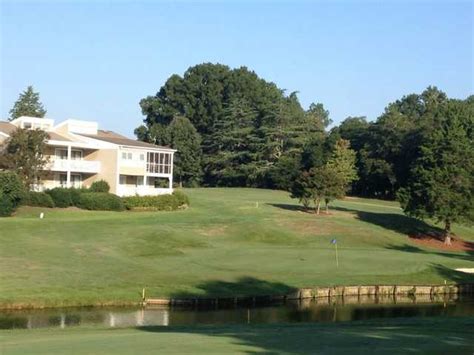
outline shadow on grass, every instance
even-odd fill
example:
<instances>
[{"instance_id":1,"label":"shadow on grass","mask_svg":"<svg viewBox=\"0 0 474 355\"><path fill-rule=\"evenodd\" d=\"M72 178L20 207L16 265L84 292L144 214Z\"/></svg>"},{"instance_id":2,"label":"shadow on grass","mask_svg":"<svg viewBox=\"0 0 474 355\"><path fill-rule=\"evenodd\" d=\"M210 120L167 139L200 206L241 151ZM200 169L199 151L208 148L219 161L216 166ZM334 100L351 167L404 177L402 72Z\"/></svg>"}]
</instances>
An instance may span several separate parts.
<instances>
[{"instance_id":1,"label":"shadow on grass","mask_svg":"<svg viewBox=\"0 0 474 355\"><path fill-rule=\"evenodd\" d=\"M379 226L392 231L407 235L422 235L435 237L439 237L443 232L443 230L437 227L431 225L423 221L400 214L395 213L373 212L362 211L355 209L335 206L331 206L330 210L346 212L356 215L357 219L369 223ZM307 210L302 206L294 204L268 204L271 206L289 211L312 212L314 211L311 209Z\"/></svg>"},{"instance_id":2,"label":"shadow on grass","mask_svg":"<svg viewBox=\"0 0 474 355\"><path fill-rule=\"evenodd\" d=\"M285 204L271 203L267 203L267 205L281 209L292 211L295 211L309 213L314 214L315 212L314 208L305 208L304 206L293 204Z\"/></svg>"},{"instance_id":3,"label":"shadow on grass","mask_svg":"<svg viewBox=\"0 0 474 355\"><path fill-rule=\"evenodd\" d=\"M227 349L223 349L222 341L218 341L219 350L212 348L212 339L205 343L197 342L197 346L205 344L209 347L208 351L225 351L229 353L241 352L249 354L254 354L263 352L267 354L312 354L317 353L338 354L375 352L383 354L396 352L401 353L416 351L426 353L450 353L471 352L474 344L470 330L474 325L474 318L439 318L423 319L395 319L379 321L324 324L311 323L264 325L199 326L195 327L143 327L137 328L146 332L166 334L196 334L212 337L227 338L226 344ZM176 349L179 353L179 342Z\"/></svg>"},{"instance_id":4,"label":"shadow on grass","mask_svg":"<svg viewBox=\"0 0 474 355\"><path fill-rule=\"evenodd\" d=\"M469 261L474 261L474 251L468 250L463 252L467 254L460 254L460 252L446 252L431 250L422 249L416 246L406 244L402 245L390 245L385 248L392 250L410 253L413 253L429 255L436 255L444 257L459 259ZM474 279L474 275L470 277Z\"/></svg>"},{"instance_id":5,"label":"shadow on grass","mask_svg":"<svg viewBox=\"0 0 474 355\"><path fill-rule=\"evenodd\" d=\"M197 288L202 291L194 293L186 292L179 292L172 295L173 298L187 298L191 299L196 298L205 298L245 296L255 296L284 295L292 292L296 289L280 282L272 282L258 279L251 277L240 277L236 282L220 281L218 280L205 282L197 286Z\"/></svg>"}]
</instances>

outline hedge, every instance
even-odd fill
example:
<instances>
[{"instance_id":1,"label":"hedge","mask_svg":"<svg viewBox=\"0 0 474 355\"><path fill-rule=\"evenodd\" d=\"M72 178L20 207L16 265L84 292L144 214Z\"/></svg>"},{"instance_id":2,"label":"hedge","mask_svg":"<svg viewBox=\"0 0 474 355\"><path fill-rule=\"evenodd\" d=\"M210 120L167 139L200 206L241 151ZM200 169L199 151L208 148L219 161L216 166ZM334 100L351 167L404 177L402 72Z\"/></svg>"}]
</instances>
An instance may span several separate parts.
<instances>
[{"instance_id":1,"label":"hedge","mask_svg":"<svg viewBox=\"0 0 474 355\"><path fill-rule=\"evenodd\" d=\"M21 202L25 195L26 190L21 180L18 175L13 172L5 171L0 171L0 216L10 216Z\"/></svg>"},{"instance_id":2,"label":"hedge","mask_svg":"<svg viewBox=\"0 0 474 355\"><path fill-rule=\"evenodd\" d=\"M47 194L50 195L53 201L55 206L61 208L65 208L73 205L72 197L71 194L71 190L67 188L57 187L46 191Z\"/></svg>"},{"instance_id":3,"label":"hedge","mask_svg":"<svg viewBox=\"0 0 474 355\"><path fill-rule=\"evenodd\" d=\"M51 208L55 206L52 197L48 194L44 192L41 192L29 191L26 195L22 202L23 205L30 206L47 207Z\"/></svg>"},{"instance_id":4,"label":"hedge","mask_svg":"<svg viewBox=\"0 0 474 355\"><path fill-rule=\"evenodd\" d=\"M98 210L119 211L123 211L125 208L121 198L115 195L110 193L92 192L86 192L81 194L77 207L84 209L91 210Z\"/></svg>"},{"instance_id":5,"label":"hedge","mask_svg":"<svg viewBox=\"0 0 474 355\"><path fill-rule=\"evenodd\" d=\"M187 196L183 193L176 190L173 194L169 195L147 196L134 196L126 197L122 198L126 208L130 210L142 210L161 211L163 210L170 211L179 209L189 205L189 200Z\"/></svg>"}]
</instances>

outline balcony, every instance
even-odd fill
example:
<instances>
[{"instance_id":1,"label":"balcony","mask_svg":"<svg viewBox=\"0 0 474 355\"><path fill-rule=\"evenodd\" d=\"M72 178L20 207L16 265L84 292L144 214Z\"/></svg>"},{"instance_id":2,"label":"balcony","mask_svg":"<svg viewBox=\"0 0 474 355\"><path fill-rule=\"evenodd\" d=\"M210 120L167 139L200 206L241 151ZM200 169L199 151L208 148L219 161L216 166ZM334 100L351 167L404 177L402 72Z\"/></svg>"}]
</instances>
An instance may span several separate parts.
<instances>
[{"instance_id":1,"label":"balcony","mask_svg":"<svg viewBox=\"0 0 474 355\"><path fill-rule=\"evenodd\" d=\"M101 165L99 161L76 160L72 160L62 159L53 158L49 163L47 169L54 171L68 171L88 173L99 173Z\"/></svg>"}]
</instances>

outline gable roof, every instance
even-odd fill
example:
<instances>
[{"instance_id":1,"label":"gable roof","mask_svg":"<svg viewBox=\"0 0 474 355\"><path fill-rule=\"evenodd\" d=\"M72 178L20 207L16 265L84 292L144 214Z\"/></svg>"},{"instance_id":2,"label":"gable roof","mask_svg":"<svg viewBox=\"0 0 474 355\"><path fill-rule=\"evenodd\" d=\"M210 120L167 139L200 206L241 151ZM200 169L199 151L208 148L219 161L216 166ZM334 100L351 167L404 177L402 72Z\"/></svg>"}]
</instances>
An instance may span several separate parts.
<instances>
[{"instance_id":1,"label":"gable roof","mask_svg":"<svg viewBox=\"0 0 474 355\"><path fill-rule=\"evenodd\" d=\"M172 148L164 146L160 146L136 140L131 139L112 131L98 130L97 135L83 134L77 134L79 135L115 144L119 145L137 147L143 148L166 149L171 150Z\"/></svg>"},{"instance_id":2,"label":"gable roof","mask_svg":"<svg viewBox=\"0 0 474 355\"><path fill-rule=\"evenodd\" d=\"M18 128L17 126L9 122L5 121L0 121L0 132L5 134L9 136ZM50 140L65 141L70 141L72 140L68 138L63 135L53 132L49 131L47 131Z\"/></svg>"}]
</instances>

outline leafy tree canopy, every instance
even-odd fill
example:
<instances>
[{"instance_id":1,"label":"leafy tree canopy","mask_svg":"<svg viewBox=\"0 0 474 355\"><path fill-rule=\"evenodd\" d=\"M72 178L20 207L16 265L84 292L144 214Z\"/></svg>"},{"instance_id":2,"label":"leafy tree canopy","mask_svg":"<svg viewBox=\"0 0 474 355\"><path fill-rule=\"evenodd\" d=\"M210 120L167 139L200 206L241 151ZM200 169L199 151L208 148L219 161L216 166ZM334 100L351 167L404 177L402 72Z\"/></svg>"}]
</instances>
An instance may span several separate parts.
<instances>
[{"instance_id":1,"label":"leafy tree canopy","mask_svg":"<svg viewBox=\"0 0 474 355\"><path fill-rule=\"evenodd\" d=\"M16 173L24 184L27 189L31 188L41 178L44 173L44 167L48 161L47 156L44 155L48 135L45 131L39 130L17 129L11 135L0 147L0 168L12 171Z\"/></svg>"},{"instance_id":2,"label":"leafy tree canopy","mask_svg":"<svg viewBox=\"0 0 474 355\"><path fill-rule=\"evenodd\" d=\"M233 69L221 64L204 63L190 68L182 76L172 75L154 96L149 96L141 100L140 105L145 116L145 125L135 130L139 139L158 142L163 139L164 127L169 126L176 115L185 116L201 136L203 182L207 185L218 186L244 186L281 187L289 182L287 178L275 180L275 171L281 171L282 164L288 165L290 159L299 160L298 156L307 142L314 137L321 134L330 121L328 113L321 104L313 104L307 112L301 106L295 92L288 95L274 84L261 79L253 72L244 67Z\"/></svg>"},{"instance_id":3,"label":"leafy tree canopy","mask_svg":"<svg viewBox=\"0 0 474 355\"><path fill-rule=\"evenodd\" d=\"M457 100L451 100L442 105L432 119L432 129L420 131L420 153L411 168L407 185L400 190L398 195L405 213L418 218L433 218L445 224L445 244L450 244L451 223L455 222L468 223L474 222L474 137L473 133L474 119L474 107L468 103Z\"/></svg>"}]
</instances>

